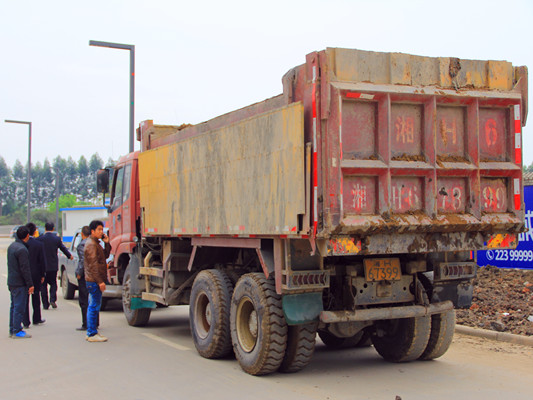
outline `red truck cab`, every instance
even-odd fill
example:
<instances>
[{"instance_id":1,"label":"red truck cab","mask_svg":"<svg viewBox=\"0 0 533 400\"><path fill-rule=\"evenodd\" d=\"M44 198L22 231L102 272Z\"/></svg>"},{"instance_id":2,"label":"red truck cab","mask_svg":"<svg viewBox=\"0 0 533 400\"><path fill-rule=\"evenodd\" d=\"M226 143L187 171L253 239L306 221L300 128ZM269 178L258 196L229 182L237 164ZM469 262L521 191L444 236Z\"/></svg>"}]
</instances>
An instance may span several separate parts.
<instances>
[{"instance_id":1,"label":"red truck cab","mask_svg":"<svg viewBox=\"0 0 533 400\"><path fill-rule=\"evenodd\" d=\"M114 256L114 261L113 266L110 271L110 277L113 284L120 284L122 280L122 276L117 276L117 271L123 272L129 261L129 257L135 246L135 242L139 237L140 209L138 178L138 164L137 157L139 152L134 152L120 158L114 168L112 178L112 185L110 189L109 224L109 235L112 248L111 254Z\"/></svg>"}]
</instances>

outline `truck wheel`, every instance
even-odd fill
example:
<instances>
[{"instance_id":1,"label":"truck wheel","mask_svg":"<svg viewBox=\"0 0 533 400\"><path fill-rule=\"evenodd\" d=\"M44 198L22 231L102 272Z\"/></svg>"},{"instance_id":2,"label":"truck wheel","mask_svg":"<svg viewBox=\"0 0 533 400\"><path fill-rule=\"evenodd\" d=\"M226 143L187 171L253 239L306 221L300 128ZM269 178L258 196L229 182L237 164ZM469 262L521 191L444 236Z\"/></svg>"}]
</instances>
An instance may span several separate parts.
<instances>
[{"instance_id":1,"label":"truck wheel","mask_svg":"<svg viewBox=\"0 0 533 400\"><path fill-rule=\"evenodd\" d=\"M364 335L364 331L361 331L350 337L345 338L336 336L326 330L320 330L318 333L320 338L325 345L329 348L334 349L343 349L357 347Z\"/></svg>"},{"instance_id":2,"label":"truck wheel","mask_svg":"<svg viewBox=\"0 0 533 400\"><path fill-rule=\"evenodd\" d=\"M449 311L431 316L431 332L427 346L423 354L418 358L421 360L429 360L437 358L443 355L448 349L452 341L455 329L455 310L449 310Z\"/></svg>"},{"instance_id":3,"label":"truck wheel","mask_svg":"<svg viewBox=\"0 0 533 400\"><path fill-rule=\"evenodd\" d=\"M382 321L379 327L385 331L384 336L372 335L372 342L377 351L385 360L393 362L406 362L416 360L423 354L427 346L430 334L431 326L431 318L428 316L424 317L406 318L387 321Z\"/></svg>"},{"instance_id":4,"label":"truck wheel","mask_svg":"<svg viewBox=\"0 0 533 400\"><path fill-rule=\"evenodd\" d=\"M273 279L266 279L262 273L250 273L242 276L236 284L231 302L230 319L231 337L236 358L244 371L252 375L264 375L276 371L280 366L283 360L287 344L287 325L282 311L281 296L276 293Z\"/></svg>"},{"instance_id":5,"label":"truck wheel","mask_svg":"<svg viewBox=\"0 0 533 400\"><path fill-rule=\"evenodd\" d=\"M315 347L317 328L318 324L314 322L312 323L292 326L288 326L287 345L285 355L279 368L280 372L291 373L299 371L308 365L311 360Z\"/></svg>"},{"instance_id":6,"label":"truck wheel","mask_svg":"<svg viewBox=\"0 0 533 400\"><path fill-rule=\"evenodd\" d=\"M134 326L143 326L147 324L149 320L151 312L151 308L145 308L132 310L130 307L131 303L131 275L130 268L127 268L123 278L122 295L123 311L129 325Z\"/></svg>"},{"instance_id":7,"label":"truck wheel","mask_svg":"<svg viewBox=\"0 0 533 400\"><path fill-rule=\"evenodd\" d=\"M73 299L75 294L76 288L76 286L70 283L67 275L66 270L62 270L61 277L61 285L63 297L64 299L69 300Z\"/></svg>"},{"instance_id":8,"label":"truck wheel","mask_svg":"<svg viewBox=\"0 0 533 400\"><path fill-rule=\"evenodd\" d=\"M365 330L361 338L355 343L354 347L361 348L366 347L370 347L372 344L371 335L367 332L369 331Z\"/></svg>"},{"instance_id":9,"label":"truck wheel","mask_svg":"<svg viewBox=\"0 0 533 400\"><path fill-rule=\"evenodd\" d=\"M189 313L190 326L195 346L199 354L203 357L211 359L227 356L232 350L231 336L229 326L229 320L231 299L233 287L229 278L225 273L219 270L212 269L200 272L195 279L191 291Z\"/></svg>"}]
</instances>

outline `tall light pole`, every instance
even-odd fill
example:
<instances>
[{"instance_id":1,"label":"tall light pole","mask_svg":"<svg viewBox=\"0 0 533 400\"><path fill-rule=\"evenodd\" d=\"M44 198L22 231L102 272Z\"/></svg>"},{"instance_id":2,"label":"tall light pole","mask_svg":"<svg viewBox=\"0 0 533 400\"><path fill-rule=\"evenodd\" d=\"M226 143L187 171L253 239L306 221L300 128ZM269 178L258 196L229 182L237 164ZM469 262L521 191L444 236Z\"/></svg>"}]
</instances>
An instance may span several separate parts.
<instances>
[{"instance_id":1,"label":"tall light pole","mask_svg":"<svg viewBox=\"0 0 533 400\"><path fill-rule=\"evenodd\" d=\"M90 40L89 43L90 46L106 47L111 48L126 50L130 50L130 89L129 120L129 151L130 153L134 151L134 103L135 59L135 46L131 45L115 43Z\"/></svg>"},{"instance_id":2,"label":"tall light pole","mask_svg":"<svg viewBox=\"0 0 533 400\"><path fill-rule=\"evenodd\" d=\"M56 205L55 218L55 227L58 234L59 236L59 217L58 219L59 213L59 168L55 167L55 201Z\"/></svg>"},{"instance_id":3,"label":"tall light pole","mask_svg":"<svg viewBox=\"0 0 533 400\"><path fill-rule=\"evenodd\" d=\"M27 182L27 222L29 223L31 219L31 215L30 211L31 211L30 205L31 197L31 149L32 127L32 122L12 120L5 120L6 123L25 124L29 126L28 154Z\"/></svg>"}]
</instances>

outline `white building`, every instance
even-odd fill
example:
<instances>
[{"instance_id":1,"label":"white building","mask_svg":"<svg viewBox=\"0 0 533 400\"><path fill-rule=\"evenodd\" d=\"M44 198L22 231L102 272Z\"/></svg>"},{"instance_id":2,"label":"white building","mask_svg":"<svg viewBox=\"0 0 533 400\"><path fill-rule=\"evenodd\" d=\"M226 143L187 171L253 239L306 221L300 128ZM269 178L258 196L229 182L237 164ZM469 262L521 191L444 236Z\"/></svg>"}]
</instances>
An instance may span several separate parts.
<instances>
[{"instance_id":1,"label":"white building","mask_svg":"<svg viewBox=\"0 0 533 400\"><path fill-rule=\"evenodd\" d=\"M105 225L108 217L107 208L102 206L78 206L76 207L59 209L62 213L62 226L63 234L62 239L64 243L70 243L77 229L79 229L85 225L89 225L91 221L96 219L103 221Z\"/></svg>"}]
</instances>

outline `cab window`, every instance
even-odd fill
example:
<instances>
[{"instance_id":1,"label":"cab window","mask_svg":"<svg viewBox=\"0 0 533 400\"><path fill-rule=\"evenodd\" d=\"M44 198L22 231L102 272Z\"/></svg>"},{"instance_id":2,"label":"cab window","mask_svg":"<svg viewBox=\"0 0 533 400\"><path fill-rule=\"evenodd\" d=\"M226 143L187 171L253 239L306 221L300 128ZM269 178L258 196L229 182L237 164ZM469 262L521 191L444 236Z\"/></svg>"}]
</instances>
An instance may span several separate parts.
<instances>
[{"instance_id":1,"label":"cab window","mask_svg":"<svg viewBox=\"0 0 533 400\"><path fill-rule=\"evenodd\" d=\"M124 168L121 168L115 171L116 180L115 178L114 182L112 196L112 202L111 202L113 210L117 209L123 202L122 195L124 176Z\"/></svg>"},{"instance_id":2,"label":"cab window","mask_svg":"<svg viewBox=\"0 0 533 400\"><path fill-rule=\"evenodd\" d=\"M123 189L123 193L122 198L123 196L122 202L124 203L128 199L129 199L130 195L131 169L131 164L125 165L124 172Z\"/></svg>"}]
</instances>

